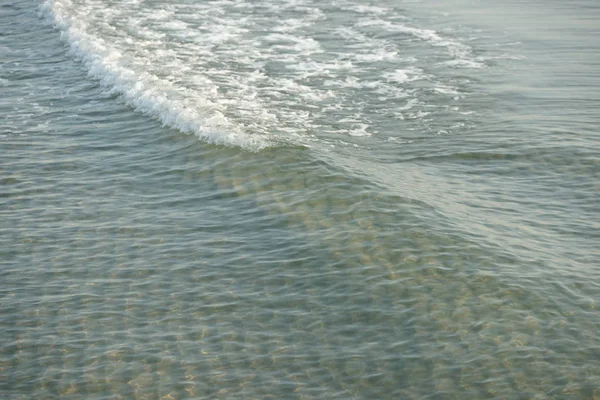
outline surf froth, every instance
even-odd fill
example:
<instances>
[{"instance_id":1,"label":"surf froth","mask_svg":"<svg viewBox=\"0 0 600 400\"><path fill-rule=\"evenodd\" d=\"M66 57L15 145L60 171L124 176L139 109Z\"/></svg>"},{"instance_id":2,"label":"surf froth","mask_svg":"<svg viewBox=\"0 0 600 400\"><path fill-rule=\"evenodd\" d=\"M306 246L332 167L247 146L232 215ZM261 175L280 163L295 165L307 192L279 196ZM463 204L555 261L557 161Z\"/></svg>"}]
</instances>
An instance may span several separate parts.
<instances>
[{"instance_id":1,"label":"surf froth","mask_svg":"<svg viewBox=\"0 0 600 400\"><path fill-rule=\"evenodd\" d=\"M438 130L429 124L436 114L456 110L456 117L462 117L462 108L454 102L461 97L434 89L440 86L466 96L466 90L456 88L455 70L480 66L469 47L456 38L449 38L416 22L404 24L406 18L399 9L386 10L358 5L353 1L327 8L312 0L264 1L250 3L237 1L208 1L201 4L118 1L49 0L39 7L40 15L59 30L72 55L84 65L89 78L96 80L107 93L121 97L126 104L174 129L197 136L208 143L239 147L254 151L281 145L316 146L315 142L338 143L346 141L356 144L356 138L390 144L385 138L402 131L394 127L390 133L391 121L413 121L404 130L424 129L433 132ZM353 11L349 13L336 13L337 8Z\"/></svg>"},{"instance_id":2,"label":"surf froth","mask_svg":"<svg viewBox=\"0 0 600 400\"><path fill-rule=\"evenodd\" d=\"M202 140L216 145L236 146L255 151L276 145L276 141L263 135L246 133L239 125L229 120L222 112L223 106L184 87L178 87L169 80L147 71L135 69L123 61L128 57L101 37L93 35L86 21L89 11L85 10L76 11L72 0L49 0L39 6L39 15L58 28L69 49L70 53L85 66L89 78L96 80L110 95L118 95L129 105L139 111L160 121L164 125L198 137ZM204 90L212 91L210 79L203 79Z\"/></svg>"}]
</instances>

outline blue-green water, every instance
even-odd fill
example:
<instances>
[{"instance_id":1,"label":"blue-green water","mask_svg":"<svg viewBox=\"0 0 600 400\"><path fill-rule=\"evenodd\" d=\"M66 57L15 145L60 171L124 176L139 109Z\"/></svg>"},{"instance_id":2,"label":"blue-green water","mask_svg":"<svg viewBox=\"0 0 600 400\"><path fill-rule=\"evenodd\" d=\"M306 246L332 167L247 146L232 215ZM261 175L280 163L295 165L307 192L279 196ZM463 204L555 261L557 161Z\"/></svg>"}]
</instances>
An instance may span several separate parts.
<instances>
[{"instance_id":1,"label":"blue-green water","mask_svg":"<svg viewBox=\"0 0 600 400\"><path fill-rule=\"evenodd\" d=\"M19 0L0 3L0 398L14 399L600 399L600 139L600 8L595 1L434 1L198 0L49 0L45 2Z\"/></svg>"}]
</instances>

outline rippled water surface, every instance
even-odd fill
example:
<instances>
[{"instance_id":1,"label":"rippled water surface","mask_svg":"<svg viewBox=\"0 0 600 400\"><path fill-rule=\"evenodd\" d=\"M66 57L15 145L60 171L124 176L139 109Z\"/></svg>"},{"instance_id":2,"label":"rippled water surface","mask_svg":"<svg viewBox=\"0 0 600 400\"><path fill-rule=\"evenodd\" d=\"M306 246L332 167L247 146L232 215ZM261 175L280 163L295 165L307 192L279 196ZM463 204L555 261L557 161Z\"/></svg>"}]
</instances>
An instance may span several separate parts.
<instances>
[{"instance_id":1,"label":"rippled water surface","mask_svg":"<svg viewBox=\"0 0 600 400\"><path fill-rule=\"evenodd\" d=\"M595 0L494 1L222 0L49 0L44 2L17 0L0 3L0 397L10 399L600 399L600 139L600 7Z\"/></svg>"}]
</instances>

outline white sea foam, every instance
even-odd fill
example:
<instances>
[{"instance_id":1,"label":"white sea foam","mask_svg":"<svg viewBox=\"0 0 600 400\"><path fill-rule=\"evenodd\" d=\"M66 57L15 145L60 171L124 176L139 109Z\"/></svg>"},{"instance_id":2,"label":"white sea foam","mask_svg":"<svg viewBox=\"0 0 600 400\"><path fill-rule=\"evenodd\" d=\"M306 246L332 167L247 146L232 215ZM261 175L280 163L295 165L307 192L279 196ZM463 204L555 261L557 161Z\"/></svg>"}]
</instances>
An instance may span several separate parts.
<instances>
[{"instance_id":1,"label":"white sea foam","mask_svg":"<svg viewBox=\"0 0 600 400\"><path fill-rule=\"evenodd\" d=\"M302 78L313 76L337 76L340 70L350 71L354 69L354 65L349 61L336 60L329 62L319 62L315 61L301 62L286 65L286 68L290 70L297 71L301 74Z\"/></svg>"},{"instance_id":2,"label":"white sea foam","mask_svg":"<svg viewBox=\"0 0 600 400\"><path fill-rule=\"evenodd\" d=\"M373 19L367 18L359 22L357 26L363 27L376 26L381 27L391 32L396 32L406 34L427 42L434 46L446 48L453 58L452 62L454 66L464 66L472 68L476 66L480 68L485 65L477 61L473 55L471 47L457 40L443 37L437 32L431 29L420 28L381 19Z\"/></svg>"},{"instance_id":3,"label":"white sea foam","mask_svg":"<svg viewBox=\"0 0 600 400\"><path fill-rule=\"evenodd\" d=\"M415 142L412 140L407 140L395 137L389 137L388 136L387 141L392 142L394 142L402 144L409 144Z\"/></svg>"},{"instance_id":4,"label":"white sea foam","mask_svg":"<svg viewBox=\"0 0 600 400\"><path fill-rule=\"evenodd\" d=\"M379 15L384 14L390 11L389 9L381 7L366 5L361 5L363 4L359 5L350 5L350 6L346 8L348 9L361 14L374 14Z\"/></svg>"},{"instance_id":5,"label":"white sea foam","mask_svg":"<svg viewBox=\"0 0 600 400\"><path fill-rule=\"evenodd\" d=\"M272 30L276 32L288 33L301 30L303 28L309 27L312 23L312 21L304 19L293 18L290 18L279 21L279 25L275 26Z\"/></svg>"},{"instance_id":6,"label":"white sea foam","mask_svg":"<svg viewBox=\"0 0 600 400\"><path fill-rule=\"evenodd\" d=\"M70 0L50 0L40 6L41 13L51 20L61 31L62 36L70 46L70 50L86 67L90 77L99 81L109 92L121 95L125 101L137 110L160 120L163 124L187 133L195 134L200 138L214 144L233 145L255 150L272 145L270 138L260 135L250 135L243 131L240 126L230 121L223 113L220 105L206 98L185 98L168 96L179 91L171 83L145 71L137 71L118 62L124 56L103 39L88 32L85 14L78 14ZM167 19L171 12L157 13L154 18Z\"/></svg>"},{"instance_id":7,"label":"white sea foam","mask_svg":"<svg viewBox=\"0 0 600 400\"><path fill-rule=\"evenodd\" d=\"M404 83L424 79L427 77L423 72L423 70L413 67L403 69L398 69L392 72L383 73L383 77L389 81L400 83Z\"/></svg>"},{"instance_id":8,"label":"white sea foam","mask_svg":"<svg viewBox=\"0 0 600 400\"><path fill-rule=\"evenodd\" d=\"M368 52L360 53L355 54L353 58L358 62L365 62L369 63L381 61L394 61L399 59L399 55L398 51L392 50L387 50L383 48L375 48Z\"/></svg>"},{"instance_id":9,"label":"white sea foam","mask_svg":"<svg viewBox=\"0 0 600 400\"><path fill-rule=\"evenodd\" d=\"M459 93L457 89L453 87L443 85L439 85L439 86L434 87L434 91L438 93L446 94L451 95L458 95Z\"/></svg>"},{"instance_id":10,"label":"white sea foam","mask_svg":"<svg viewBox=\"0 0 600 400\"><path fill-rule=\"evenodd\" d=\"M440 63L450 67L467 68L473 68L477 69L485 67L484 66L484 64L480 62L472 60L464 59L454 59L456 60L451 60Z\"/></svg>"},{"instance_id":11,"label":"white sea foam","mask_svg":"<svg viewBox=\"0 0 600 400\"><path fill-rule=\"evenodd\" d=\"M411 109L421 103L420 102L418 99L411 99L407 101L407 103L403 106L399 107L398 110L402 111L406 111Z\"/></svg>"},{"instance_id":12,"label":"white sea foam","mask_svg":"<svg viewBox=\"0 0 600 400\"><path fill-rule=\"evenodd\" d=\"M359 124L354 124L348 132L349 135L357 137L372 136L372 133L367 131L370 125L366 124L362 124L358 123Z\"/></svg>"},{"instance_id":13,"label":"white sea foam","mask_svg":"<svg viewBox=\"0 0 600 400\"><path fill-rule=\"evenodd\" d=\"M323 52L319 42L311 38L293 35L277 33L274 33L266 36L264 40L268 44L275 50L281 50L292 51L300 55L310 55L310 54Z\"/></svg>"},{"instance_id":14,"label":"white sea foam","mask_svg":"<svg viewBox=\"0 0 600 400\"><path fill-rule=\"evenodd\" d=\"M429 29L402 23L405 19L397 10L362 5L353 0L321 6L310 0L265 0L258 2L222 0L189 4L183 1L169 3L114 0L110 6L100 0L49 0L39 9L61 32L72 53L86 68L90 78L97 80L107 93L120 96L132 107L159 120L165 125L197 136L210 143L239 146L255 150L282 143L313 145L316 140L331 141L333 137L353 136L358 137L378 136L381 122L388 117L396 123L405 119L422 120L448 108L449 96L462 97L465 92L449 85L447 77L436 76L443 67L472 68L485 60L474 57L472 49L458 40ZM352 11L339 20L335 6ZM423 55L435 60L435 65L424 60Z\"/></svg>"},{"instance_id":15,"label":"white sea foam","mask_svg":"<svg viewBox=\"0 0 600 400\"><path fill-rule=\"evenodd\" d=\"M375 89L381 87L383 83L380 81L370 81L360 80L358 77L346 75L344 79L329 79L324 81L324 85L327 87L345 88L360 89Z\"/></svg>"}]
</instances>

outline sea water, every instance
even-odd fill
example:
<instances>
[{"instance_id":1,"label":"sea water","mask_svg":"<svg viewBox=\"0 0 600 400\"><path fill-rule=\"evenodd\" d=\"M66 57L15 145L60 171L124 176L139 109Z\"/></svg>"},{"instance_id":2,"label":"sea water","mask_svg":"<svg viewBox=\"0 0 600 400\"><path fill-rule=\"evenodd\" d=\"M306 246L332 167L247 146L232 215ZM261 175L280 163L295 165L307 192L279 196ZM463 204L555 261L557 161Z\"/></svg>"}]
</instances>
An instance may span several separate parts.
<instances>
[{"instance_id":1,"label":"sea water","mask_svg":"<svg viewBox=\"0 0 600 400\"><path fill-rule=\"evenodd\" d=\"M600 6L596 1L336 0L172 0L2 0L0 12L0 392L5 399L474 399L599 399L600 393Z\"/></svg>"}]
</instances>

